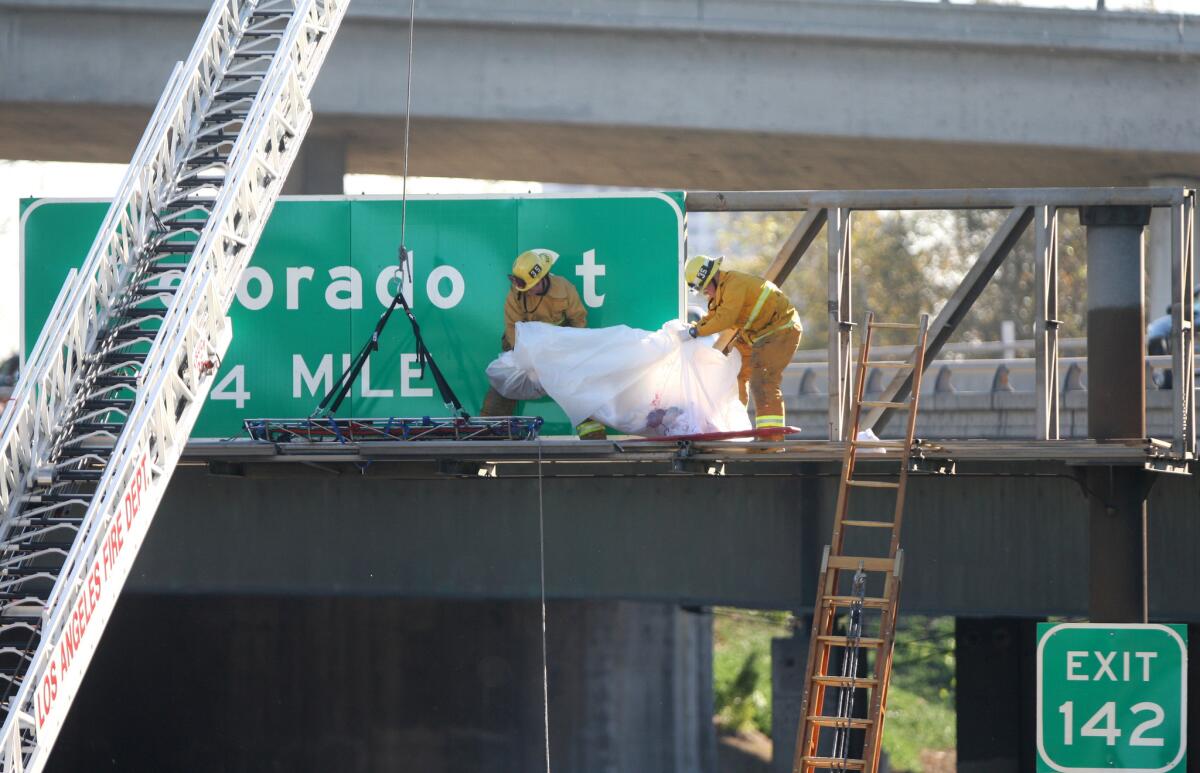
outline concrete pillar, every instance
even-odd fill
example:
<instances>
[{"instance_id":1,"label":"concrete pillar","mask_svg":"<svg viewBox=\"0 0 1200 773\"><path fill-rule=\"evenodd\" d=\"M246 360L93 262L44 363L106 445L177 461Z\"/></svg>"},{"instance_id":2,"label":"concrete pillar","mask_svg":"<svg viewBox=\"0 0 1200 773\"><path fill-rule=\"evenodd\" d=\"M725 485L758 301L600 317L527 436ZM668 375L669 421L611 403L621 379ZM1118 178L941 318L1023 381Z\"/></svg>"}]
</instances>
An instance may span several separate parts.
<instances>
[{"instance_id":1,"label":"concrete pillar","mask_svg":"<svg viewBox=\"0 0 1200 773\"><path fill-rule=\"evenodd\" d=\"M1149 207L1095 207L1081 210L1081 222L1087 227L1088 263L1088 435L1098 440L1145 437L1145 400L1144 227L1149 221ZM1146 620L1146 473L1138 468L1087 468L1090 514L1089 615L1093 622L1140 622Z\"/></svg>"},{"instance_id":2,"label":"concrete pillar","mask_svg":"<svg viewBox=\"0 0 1200 773\"><path fill-rule=\"evenodd\" d=\"M771 651L772 665L772 773L791 773L795 752L796 737L799 724L811 627L811 619L805 618L804 624L795 629L791 637L773 639Z\"/></svg>"},{"instance_id":3,"label":"concrete pillar","mask_svg":"<svg viewBox=\"0 0 1200 773\"><path fill-rule=\"evenodd\" d=\"M303 142L282 189L283 195L339 195L345 193L344 180L347 162L347 141L340 137L309 136Z\"/></svg>"},{"instance_id":4,"label":"concrete pillar","mask_svg":"<svg viewBox=\"0 0 1200 773\"><path fill-rule=\"evenodd\" d=\"M1011 618L956 618L956 694L957 770L961 773L1026 773L1035 769L1035 732L1036 620Z\"/></svg>"},{"instance_id":5,"label":"concrete pillar","mask_svg":"<svg viewBox=\"0 0 1200 773\"><path fill-rule=\"evenodd\" d=\"M541 639L539 605L529 602L416 601L391 598L145 595L122 597L46 770L229 770L361 773L408 770L426 773L523 773L544 769ZM716 742L712 725L711 616L665 604L553 601L548 611L551 749L553 770L562 772L715 773Z\"/></svg>"},{"instance_id":6,"label":"concrete pillar","mask_svg":"<svg viewBox=\"0 0 1200 773\"><path fill-rule=\"evenodd\" d=\"M1171 264L1170 210L1165 208L1152 209L1149 231L1147 269L1149 286L1148 293L1147 321L1151 320L1163 315L1171 301ZM1150 180L1150 186L1186 187L1193 188L1200 188L1200 179L1184 177L1163 177Z\"/></svg>"}]
</instances>

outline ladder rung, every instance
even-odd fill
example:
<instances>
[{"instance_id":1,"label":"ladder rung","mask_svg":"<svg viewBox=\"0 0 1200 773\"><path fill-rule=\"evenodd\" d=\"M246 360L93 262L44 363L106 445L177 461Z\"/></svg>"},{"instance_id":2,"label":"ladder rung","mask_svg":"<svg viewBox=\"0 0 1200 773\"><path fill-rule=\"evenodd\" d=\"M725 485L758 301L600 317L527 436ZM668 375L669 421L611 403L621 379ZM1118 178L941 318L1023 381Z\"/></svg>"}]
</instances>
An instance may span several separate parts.
<instances>
[{"instance_id":1,"label":"ladder rung","mask_svg":"<svg viewBox=\"0 0 1200 773\"><path fill-rule=\"evenodd\" d=\"M851 479L844 482L848 485L858 487L869 488L896 489L900 486L897 482L879 481L857 480Z\"/></svg>"},{"instance_id":2,"label":"ladder rung","mask_svg":"<svg viewBox=\"0 0 1200 773\"><path fill-rule=\"evenodd\" d=\"M862 520L852 519L843 519L841 524L849 526L868 528L883 528L890 529L895 526L895 522L885 521Z\"/></svg>"},{"instance_id":3,"label":"ladder rung","mask_svg":"<svg viewBox=\"0 0 1200 773\"><path fill-rule=\"evenodd\" d=\"M162 255L189 255L193 253L199 242L191 241L184 242L165 242L157 245L152 248L151 252Z\"/></svg>"},{"instance_id":4,"label":"ladder rung","mask_svg":"<svg viewBox=\"0 0 1200 773\"><path fill-rule=\"evenodd\" d=\"M918 330L920 326L918 324L908 323L878 322L873 322L869 323L870 328L905 330Z\"/></svg>"},{"instance_id":5,"label":"ladder rung","mask_svg":"<svg viewBox=\"0 0 1200 773\"><path fill-rule=\"evenodd\" d=\"M895 560L887 557L863 557L838 555L838 556L828 556L827 563L828 568L843 570L857 570L861 564L864 571L874 571L879 572L892 571L895 567Z\"/></svg>"},{"instance_id":6,"label":"ladder rung","mask_svg":"<svg viewBox=\"0 0 1200 773\"><path fill-rule=\"evenodd\" d=\"M871 677L857 677L834 675L822 675L818 674L813 676L813 681L826 686L864 688L862 689L872 688L878 685L878 679Z\"/></svg>"},{"instance_id":7,"label":"ladder rung","mask_svg":"<svg viewBox=\"0 0 1200 773\"><path fill-rule=\"evenodd\" d=\"M58 471L55 475L56 480L71 481L99 481L103 474L103 470L97 469L91 470L64 470Z\"/></svg>"},{"instance_id":8,"label":"ladder rung","mask_svg":"<svg viewBox=\"0 0 1200 773\"><path fill-rule=\"evenodd\" d=\"M128 410L132 408L133 401L128 399L89 399L84 401L83 406L84 410L95 409L107 409Z\"/></svg>"},{"instance_id":9,"label":"ladder rung","mask_svg":"<svg viewBox=\"0 0 1200 773\"><path fill-rule=\"evenodd\" d=\"M913 369L913 363L905 361L869 361L865 362L868 367L883 368L906 369Z\"/></svg>"},{"instance_id":10,"label":"ladder rung","mask_svg":"<svg viewBox=\"0 0 1200 773\"><path fill-rule=\"evenodd\" d=\"M882 597L862 597L847 595L830 595L824 597L822 601L822 606L827 607L850 607L856 602L861 600L864 608L885 610L889 608L890 604L889 599Z\"/></svg>"},{"instance_id":11,"label":"ladder rung","mask_svg":"<svg viewBox=\"0 0 1200 773\"><path fill-rule=\"evenodd\" d=\"M214 102L225 102L246 99L252 99L259 95L259 90L251 90L240 89L221 92L214 95Z\"/></svg>"},{"instance_id":12,"label":"ladder rung","mask_svg":"<svg viewBox=\"0 0 1200 773\"><path fill-rule=\"evenodd\" d=\"M906 409L911 407L911 403L906 402L882 401L864 400L859 405L866 407L874 407L889 408Z\"/></svg>"},{"instance_id":13,"label":"ladder rung","mask_svg":"<svg viewBox=\"0 0 1200 773\"><path fill-rule=\"evenodd\" d=\"M839 728L864 729L874 724L873 720L865 718L848 718L813 715L807 718L810 723L822 727Z\"/></svg>"},{"instance_id":14,"label":"ladder rung","mask_svg":"<svg viewBox=\"0 0 1200 773\"><path fill-rule=\"evenodd\" d=\"M884 641L883 639L871 637L859 637L854 643L848 636L834 635L823 635L817 637L819 641L825 644L842 647L847 647L854 646L855 642L862 647L879 647L883 645Z\"/></svg>"},{"instance_id":15,"label":"ladder rung","mask_svg":"<svg viewBox=\"0 0 1200 773\"><path fill-rule=\"evenodd\" d=\"M846 759L831 757L803 756L802 763L807 766L818 768L825 768L833 770L853 770L858 771L865 770L866 761L859 759Z\"/></svg>"}]
</instances>

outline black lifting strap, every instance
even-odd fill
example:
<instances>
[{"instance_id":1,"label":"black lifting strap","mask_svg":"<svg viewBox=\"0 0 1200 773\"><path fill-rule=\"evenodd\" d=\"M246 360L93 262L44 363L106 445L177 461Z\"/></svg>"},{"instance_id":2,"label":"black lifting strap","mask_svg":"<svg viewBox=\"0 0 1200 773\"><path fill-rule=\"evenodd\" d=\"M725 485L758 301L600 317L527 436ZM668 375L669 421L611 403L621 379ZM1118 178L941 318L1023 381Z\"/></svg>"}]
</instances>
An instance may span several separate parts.
<instances>
[{"instance_id":1,"label":"black lifting strap","mask_svg":"<svg viewBox=\"0 0 1200 773\"><path fill-rule=\"evenodd\" d=\"M470 418L434 360L423 339L419 325L403 293L404 287L403 277L408 265L408 251L402 244L400 250L400 264L399 287L390 304L380 317L369 339L356 356L351 366L325 396L313 416L325 416L335 414L357 379L372 352L377 351L379 338L390 317L398 305L402 308L412 327L416 348L417 362L422 379L427 365L432 374L444 404L462 418Z\"/></svg>"}]
</instances>

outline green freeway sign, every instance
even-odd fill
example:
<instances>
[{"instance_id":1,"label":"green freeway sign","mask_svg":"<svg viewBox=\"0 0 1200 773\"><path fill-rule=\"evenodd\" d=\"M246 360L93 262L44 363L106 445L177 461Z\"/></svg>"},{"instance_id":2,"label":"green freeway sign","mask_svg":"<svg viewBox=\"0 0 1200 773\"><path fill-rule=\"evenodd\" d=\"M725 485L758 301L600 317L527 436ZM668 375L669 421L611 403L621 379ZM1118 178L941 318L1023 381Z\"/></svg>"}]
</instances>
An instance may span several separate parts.
<instances>
[{"instance_id":1,"label":"green freeway sign","mask_svg":"<svg viewBox=\"0 0 1200 773\"><path fill-rule=\"evenodd\" d=\"M1127 773L1183 773L1186 767L1187 653L1186 625L1136 625L1039 624L1037 659L1037 721L1038 771L1093 773L1120 771Z\"/></svg>"},{"instance_id":2,"label":"green freeway sign","mask_svg":"<svg viewBox=\"0 0 1200 773\"><path fill-rule=\"evenodd\" d=\"M467 410L477 412L487 387L484 368L499 352L509 267L517 253L539 246L561 255L553 270L576 284L594 327L621 324L652 329L683 313L683 222L681 193L634 193L606 195L539 195L472 198L410 197L407 218L407 237L415 273L406 293L420 322L423 337ZM211 438L238 436L243 418L299 418L307 416L368 337L394 291L401 216L400 199L372 197L281 198L274 210L231 308L235 337L193 435ZM107 209L106 202L27 200L22 202L22 340L26 352L32 347L68 270L83 261ZM420 375L411 327L397 312L339 414L346 417L447 416L430 374ZM522 406L526 414L545 416L547 433L570 433L566 416L545 398Z\"/></svg>"}]
</instances>

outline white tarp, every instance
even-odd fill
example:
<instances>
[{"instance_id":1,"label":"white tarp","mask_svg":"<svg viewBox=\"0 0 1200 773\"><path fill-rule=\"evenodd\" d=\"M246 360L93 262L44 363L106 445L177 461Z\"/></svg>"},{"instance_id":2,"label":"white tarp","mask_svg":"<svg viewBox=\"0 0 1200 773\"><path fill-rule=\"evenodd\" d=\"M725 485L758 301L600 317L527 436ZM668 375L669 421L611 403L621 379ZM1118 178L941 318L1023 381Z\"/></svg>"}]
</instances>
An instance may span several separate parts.
<instances>
[{"instance_id":1,"label":"white tarp","mask_svg":"<svg viewBox=\"0 0 1200 773\"><path fill-rule=\"evenodd\" d=\"M624 433L651 436L750 430L752 426L745 407L737 397L737 375L742 362L736 349L726 356L712 347L716 336L685 341L681 335L683 323L672 320L655 332L620 326L595 329L560 327L538 322L517 323L515 349L502 355L486 369L491 383L500 393L512 399L530 399L544 393L554 399L575 425L591 417Z\"/></svg>"}]
</instances>

